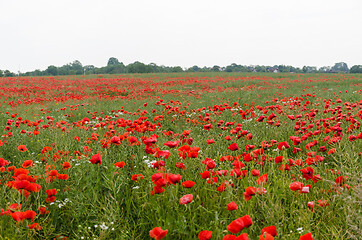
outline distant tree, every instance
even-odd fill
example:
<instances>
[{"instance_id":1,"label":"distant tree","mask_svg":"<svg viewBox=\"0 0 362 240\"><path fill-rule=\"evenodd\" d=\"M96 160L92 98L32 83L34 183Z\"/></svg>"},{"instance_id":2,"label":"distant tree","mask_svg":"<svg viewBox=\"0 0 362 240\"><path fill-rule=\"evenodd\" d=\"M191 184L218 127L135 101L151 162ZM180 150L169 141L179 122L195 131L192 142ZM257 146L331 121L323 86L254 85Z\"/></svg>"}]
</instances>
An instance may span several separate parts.
<instances>
[{"instance_id":1,"label":"distant tree","mask_svg":"<svg viewBox=\"0 0 362 240\"><path fill-rule=\"evenodd\" d=\"M8 71L10 70L5 70L4 72L4 76L7 77L14 77L15 75L15 73Z\"/></svg>"},{"instance_id":2,"label":"distant tree","mask_svg":"<svg viewBox=\"0 0 362 240\"><path fill-rule=\"evenodd\" d=\"M50 65L46 70L46 75L50 75L54 76L58 75L58 71L57 67L53 66L55 65Z\"/></svg>"},{"instance_id":3,"label":"distant tree","mask_svg":"<svg viewBox=\"0 0 362 240\"><path fill-rule=\"evenodd\" d=\"M351 67L350 72L351 73L362 73L362 65L355 65Z\"/></svg>"},{"instance_id":4,"label":"distant tree","mask_svg":"<svg viewBox=\"0 0 362 240\"><path fill-rule=\"evenodd\" d=\"M171 72L183 72L183 69L179 66L175 66L177 67L172 67L171 70Z\"/></svg>"},{"instance_id":5,"label":"distant tree","mask_svg":"<svg viewBox=\"0 0 362 240\"><path fill-rule=\"evenodd\" d=\"M4 75L2 70L0 70L0 77L3 77Z\"/></svg>"},{"instance_id":6,"label":"distant tree","mask_svg":"<svg viewBox=\"0 0 362 240\"><path fill-rule=\"evenodd\" d=\"M349 72L349 69L346 63L342 62L338 62L340 63L334 63L336 64L332 67L332 71L335 72L345 72L345 73Z\"/></svg>"},{"instance_id":7,"label":"distant tree","mask_svg":"<svg viewBox=\"0 0 362 240\"><path fill-rule=\"evenodd\" d=\"M219 72L220 70L220 66L216 65L214 65L211 69L212 72Z\"/></svg>"},{"instance_id":8,"label":"distant tree","mask_svg":"<svg viewBox=\"0 0 362 240\"><path fill-rule=\"evenodd\" d=\"M199 67L196 65L195 65L190 68L188 69L192 72L199 72L200 71L200 67Z\"/></svg>"},{"instance_id":9,"label":"distant tree","mask_svg":"<svg viewBox=\"0 0 362 240\"><path fill-rule=\"evenodd\" d=\"M109 59L107 65L107 66L116 65L120 64L120 63L117 58L113 57L112 57L110 58Z\"/></svg>"},{"instance_id":10,"label":"distant tree","mask_svg":"<svg viewBox=\"0 0 362 240\"><path fill-rule=\"evenodd\" d=\"M322 73L327 73L331 72L331 67L329 66L324 66L320 68L319 69L318 71Z\"/></svg>"},{"instance_id":11,"label":"distant tree","mask_svg":"<svg viewBox=\"0 0 362 240\"><path fill-rule=\"evenodd\" d=\"M84 69L84 74L89 75L90 74L94 74L95 73L94 69L95 71L95 67L92 65L87 65L83 67Z\"/></svg>"},{"instance_id":12,"label":"distant tree","mask_svg":"<svg viewBox=\"0 0 362 240\"><path fill-rule=\"evenodd\" d=\"M72 74L73 73L75 73L70 75L79 75L83 74L83 67L81 63L79 62L81 61L76 60L72 62L71 65L71 70L73 70Z\"/></svg>"}]
</instances>

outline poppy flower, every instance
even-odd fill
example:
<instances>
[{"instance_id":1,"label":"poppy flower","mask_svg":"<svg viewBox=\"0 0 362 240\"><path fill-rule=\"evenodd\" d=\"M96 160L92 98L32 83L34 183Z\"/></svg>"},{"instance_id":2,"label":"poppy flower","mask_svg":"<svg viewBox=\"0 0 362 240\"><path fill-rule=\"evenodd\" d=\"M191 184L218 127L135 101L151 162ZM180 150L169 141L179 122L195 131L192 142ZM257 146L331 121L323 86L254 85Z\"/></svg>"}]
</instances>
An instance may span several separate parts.
<instances>
[{"instance_id":1,"label":"poppy flower","mask_svg":"<svg viewBox=\"0 0 362 240\"><path fill-rule=\"evenodd\" d=\"M102 163L102 159L100 154L99 153L94 155L88 160L93 164L100 164Z\"/></svg>"},{"instance_id":2,"label":"poppy flower","mask_svg":"<svg viewBox=\"0 0 362 240\"><path fill-rule=\"evenodd\" d=\"M230 223L227 227L228 230L233 233L237 233L241 231L243 229L251 226L252 224L252 220L249 215L246 215L242 217L235 220Z\"/></svg>"},{"instance_id":3,"label":"poppy flower","mask_svg":"<svg viewBox=\"0 0 362 240\"><path fill-rule=\"evenodd\" d=\"M319 200L317 201L319 206L322 207L326 207L330 205L328 201L326 200Z\"/></svg>"},{"instance_id":4,"label":"poppy flower","mask_svg":"<svg viewBox=\"0 0 362 240\"><path fill-rule=\"evenodd\" d=\"M304 184L300 182L294 182L290 184L289 187L292 191L302 190Z\"/></svg>"},{"instance_id":5,"label":"poppy flower","mask_svg":"<svg viewBox=\"0 0 362 240\"><path fill-rule=\"evenodd\" d=\"M114 163L115 167L122 168L125 166L125 162L123 161L119 162L116 162L115 165Z\"/></svg>"},{"instance_id":6,"label":"poppy flower","mask_svg":"<svg viewBox=\"0 0 362 240\"><path fill-rule=\"evenodd\" d=\"M179 141L166 141L168 142L164 143L164 145L170 147L170 148L174 148L177 147L178 143L179 145Z\"/></svg>"},{"instance_id":7,"label":"poppy flower","mask_svg":"<svg viewBox=\"0 0 362 240\"><path fill-rule=\"evenodd\" d=\"M151 230L150 231L149 233L151 238L154 238L155 240L159 240L163 238L167 235L168 232L167 228L166 230L162 230L161 227L156 227Z\"/></svg>"},{"instance_id":8,"label":"poppy flower","mask_svg":"<svg viewBox=\"0 0 362 240\"><path fill-rule=\"evenodd\" d=\"M274 237L270 234L267 232L265 232L261 234L259 240L274 240Z\"/></svg>"},{"instance_id":9,"label":"poppy flower","mask_svg":"<svg viewBox=\"0 0 362 240\"><path fill-rule=\"evenodd\" d=\"M253 176L259 176L260 173L259 170L253 169L252 168L251 173Z\"/></svg>"},{"instance_id":10,"label":"poppy flower","mask_svg":"<svg viewBox=\"0 0 362 240\"><path fill-rule=\"evenodd\" d=\"M67 174L58 174L57 177L57 179L66 180L70 179L69 178L69 175Z\"/></svg>"},{"instance_id":11,"label":"poppy flower","mask_svg":"<svg viewBox=\"0 0 362 240\"><path fill-rule=\"evenodd\" d=\"M237 210L238 208L237 204L233 201L228 204L227 205L227 210L230 211Z\"/></svg>"},{"instance_id":12,"label":"poppy flower","mask_svg":"<svg viewBox=\"0 0 362 240\"><path fill-rule=\"evenodd\" d=\"M310 233L306 233L308 234L305 234L301 236L300 236L299 240L313 240L312 234Z\"/></svg>"},{"instance_id":13,"label":"poppy flower","mask_svg":"<svg viewBox=\"0 0 362 240\"><path fill-rule=\"evenodd\" d=\"M266 232L273 236L273 237L277 236L277 231L276 226L272 225L273 226L269 226L262 229L261 231L262 235L265 231Z\"/></svg>"},{"instance_id":14,"label":"poppy flower","mask_svg":"<svg viewBox=\"0 0 362 240\"><path fill-rule=\"evenodd\" d=\"M261 176L257 179L257 184L260 185L265 185L268 180L268 178L267 174L265 174Z\"/></svg>"},{"instance_id":15,"label":"poppy flower","mask_svg":"<svg viewBox=\"0 0 362 240\"><path fill-rule=\"evenodd\" d=\"M195 184L195 182L190 180L188 180L181 183L181 185L185 188L192 188Z\"/></svg>"},{"instance_id":16,"label":"poppy flower","mask_svg":"<svg viewBox=\"0 0 362 240\"><path fill-rule=\"evenodd\" d=\"M25 160L22 165L23 168L27 168L31 166L32 166L33 162L32 160Z\"/></svg>"},{"instance_id":17,"label":"poppy flower","mask_svg":"<svg viewBox=\"0 0 362 240\"><path fill-rule=\"evenodd\" d=\"M193 195L191 194L188 194L184 195L184 196L180 198L180 204L183 205L187 204L191 202L192 202L193 198Z\"/></svg>"},{"instance_id":18,"label":"poppy flower","mask_svg":"<svg viewBox=\"0 0 362 240\"><path fill-rule=\"evenodd\" d=\"M232 151L236 151L239 150L239 147L237 143L233 143L227 148Z\"/></svg>"},{"instance_id":19,"label":"poppy flower","mask_svg":"<svg viewBox=\"0 0 362 240\"><path fill-rule=\"evenodd\" d=\"M63 162L62 167L62 169L68 169L72 167L72 165L68 162Z\"/></svg>"},{"instance_id":20,"label":"poppy flower","mask_svg":"<svg viewBox=\"0 0 362 240\"><path fill-rule=\"evenodd\" d=\"M136 181L140 179L143 179L145 177L141 174L136 174L132 175L132 181Z\"/></svg>"},{"instance_id":21,"label":"poppy flower","mask_svg":"<svg viewBox=\"0 0 362 240\"><path fill-rule=\"evenodd\" d=\"M5 160L4 158L0 158L0 167L4 167L10 164L10 162Z\"/></svg>"},{"instance_id":22,"label":"poppy flower","mask_svg":"<svg viewBox=\"0 0 362 240\"><path fill-rule=\"evenodd\" d=\"M22 206L21 204L13 203L15 204L11 204L8 209L8 210L15 211L21 210Z\"/></svg>"},{"instance_id":23,"label":"poppy flower","mask_svg":"<svg viewBox=\"0 0 362 240\"><path fill-rule=\"evenodd\" d=\"M304 169L299 170L303 173L303 179L304 177L307 181L308 180L313 178L313 170L314 172L313 168L312 168L309 166Z\"/></svg>"},{"instance_id":24,"label":"poppy flower","mask_svg":"<svg viewBox=\"0 0 362 240\"><path fill-rule=\"evenodd\" d=\"M172 174L168 175L168 182L174 185L179 182L180 182L180 181L182 178L183 177L179 174Z\"/></svg>"},{"instance_id":25,"label":"poppy flower","mask_svg":"<svg viewBox=\"0 0 362 240\"><path fill-rule=\"evenodd\" d=\"M198 236L199 240L210 240L212 236L212 231L204 230L200 232Z\"/></svg>"},{"instance_id":26,"label":"poppy flower","mask_svg":"<svg viewBox=\"0 0 362 240\"><path fill-rule=\"evenodd\" d=\"M27 147L24 145L19 145L18 148L19 151L22 152L28 151Z\"/></svg>"},{"instance_id":27,"label":"poppy flower","mask_svg":"<svg viewBox=\"0 0 362 240\"><path fill-rule=\"evenodd\" d=\"M285 140L284 142L280 142L278 145L278 149L281 151L281 150L290 148L290 146Z\"/></svg>"},{"instance_id":28,"label":"poppy flower","mask_svg":"<svg viewBox=\"0 0 362 240\"><path fill-rule=\"evenodd\" d=\"M275 163L281 163L283 160L283 156L279 156L275 157Z\"/></svg>"},{"instance_id":29,"label":"poppy flower","mask_svg":"<svg viewBox=\"0 0 362 240\"><path fill-rule=\"evenodd\" d=\"M47 208L45 207L39 207L39 209L38 209L40 214L43 215L50 213L49 212Z\"/></svg>"},{"instance_id":30,"label":"poppy flower","mask_svg":"<svg viewBox=\"0 0 362 240\"><path fill-rule=\"evenodd\" d=\"M211 124L207 124L202 127L206 130L209 130L213 128Z\"/></svg>"},{"instance_id":31,"label":"poppy flower","mask_svg":"<svg viewBox=\"0 0 362 240\"><path fill-rule=\"evenodd\" d=\"M185 164L181 162L178 162L174 165L178 168L181 169L186 170L186 165Z\"/></svg>"},{"instance_id":32,"label":"poppy flower","mask_svg":"<svg viewBox=\"0 0 362 240\"><path fill-rule=\"evenodd\" d=\"M162 150L164 151L157 151L157 154L156 152L155 157L157 157L167 159L169 158L171 154L170 151L166 150Z\"/></svg>"},{"instance_id":33,"label":"poppy flower","mask_svg":"<svg viewBox=\"0 0 362 240\"><path fill-rule=\"evenodd\" d=\"M41 227L39 223L34 223L30 225L28 225L29 229L41 230Z\"/></svg>"},{"instance_id":34,"label":"poppy flower","mask_svg":"<svg viewBox=\"0 0 362 240\"><path fill-rule=\"evenodd\" d=\"M307 203L308 207L311 212L314 212L315 203L312 201Z\"/></svg>"},{"instance_id":35,"label":"poppy flower","mask_svg":"<svg viewBox=\"0 0 362 240\"><path fill-rule=\"evenodd\" d=\"M233 235L229 234L224 236L222 240L249 240L248 235L245 233L242 234L238 236Z\"/></svg>"},{"instance_id":36,"label":"poppy flower","mask_svg":"<svg viewBox=\"0 0 362 240\"><path fill-rule=\"evenodd\" d=\"M215 142L215 140L213 139L208 139L206 140L208 145L210 144L214 144Z\"/></svg>"}]
</instances>

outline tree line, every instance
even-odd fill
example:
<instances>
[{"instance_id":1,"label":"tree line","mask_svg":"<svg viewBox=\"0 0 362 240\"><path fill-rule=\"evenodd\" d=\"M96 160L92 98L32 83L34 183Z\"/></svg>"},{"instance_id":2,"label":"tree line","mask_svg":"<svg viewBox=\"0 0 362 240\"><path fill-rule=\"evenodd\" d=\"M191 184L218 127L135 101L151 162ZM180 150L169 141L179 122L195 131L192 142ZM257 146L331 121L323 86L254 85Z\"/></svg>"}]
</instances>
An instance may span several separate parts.
<instances>
[{"instance_id":1,"label":"tree line","mask_svg":"<svg viewBox=\"0 0 362 240\"><path fill-rule=\"evenodd\" d=\"M59 67L52 65L48 66L44 71L38 70L22 73L18 72L17 74L6 70L4 71L0 70L0 77L27 76L50 76L73 75L109 74L141 73L161 73L184 72L271 72L294 73L362 73L362 65L354 65L349 69L346 63L342 62L337 63L332 66L327 66L319 68L311 66L304 66L301 68L291 66L281 65L268 66L258 65L246 66L233 63L225 67L221 67L216 65L212 67L200 67L196 65L184 69L179 66L165 66L163 65L159 66L155 63L145 64L139 61L126 65L114 57L110 57L105 67L96 67L93 65L87 65L83 66L80 61L76 60L72 62Z\"/></svg>"}]
</instances>

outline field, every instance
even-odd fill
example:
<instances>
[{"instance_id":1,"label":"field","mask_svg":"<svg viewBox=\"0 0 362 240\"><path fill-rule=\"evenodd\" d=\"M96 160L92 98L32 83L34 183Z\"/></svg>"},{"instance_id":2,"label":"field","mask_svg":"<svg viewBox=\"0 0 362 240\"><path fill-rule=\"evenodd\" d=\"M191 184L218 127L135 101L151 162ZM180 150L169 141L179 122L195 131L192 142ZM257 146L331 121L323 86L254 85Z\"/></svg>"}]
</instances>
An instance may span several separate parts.
<instances>
[{"instance_id":1,"label":"field","mask_svg":"<svg viewBox=\"0 0 362 240\"><path fill-rule=\"evenodd\" d=\"M0 239L242 239L361 239L361 217L362 103L362 75L334 74L297 74L183 73L179 74L152 74L9 78L0 78L0 121L2 132L0 143Z\"/></svg>"}]
</instances>

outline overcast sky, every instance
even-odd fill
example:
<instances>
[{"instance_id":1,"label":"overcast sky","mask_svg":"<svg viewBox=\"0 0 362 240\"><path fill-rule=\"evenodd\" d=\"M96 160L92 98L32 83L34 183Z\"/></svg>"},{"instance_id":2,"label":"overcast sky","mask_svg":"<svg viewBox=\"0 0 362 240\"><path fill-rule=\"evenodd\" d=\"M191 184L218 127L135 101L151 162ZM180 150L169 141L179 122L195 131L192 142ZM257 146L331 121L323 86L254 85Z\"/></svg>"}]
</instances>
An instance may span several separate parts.
<instances>
[{"instance_id":1,"label":"overcast sky","mask_svg":"<svg viewBox=\"0 0 362 240\"><path fill-rule=\"evenodd\" d=\"M201 67L217 65L224 66L234 63L245 65L277 65L282 64L300 67L304 65L315 66L330 66L337 62L345 61L349 67L362 63L362 0L356 0L256 0L252 1L236 0L213 1L209 0L136 0L130 1L110 0L0 0L0 69L25 72L37 69L45 70L49 65L61 66L78 59L83 65L105 66L111 56L126 64L138 61L160 65L189 67L196 65Z\"/></svg>"}]
</instances>

